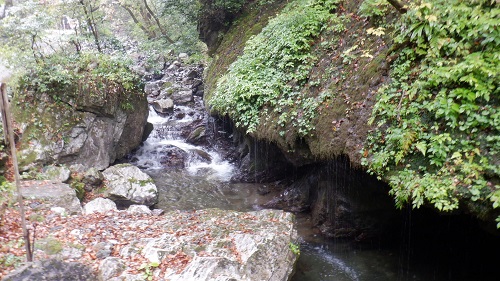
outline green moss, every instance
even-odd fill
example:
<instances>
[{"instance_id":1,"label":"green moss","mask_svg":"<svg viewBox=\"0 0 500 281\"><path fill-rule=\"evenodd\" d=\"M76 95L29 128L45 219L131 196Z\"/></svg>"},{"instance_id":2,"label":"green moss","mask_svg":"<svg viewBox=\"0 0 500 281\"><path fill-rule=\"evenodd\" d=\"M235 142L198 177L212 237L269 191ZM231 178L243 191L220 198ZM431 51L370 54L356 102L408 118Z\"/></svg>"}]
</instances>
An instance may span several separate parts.
<instances>
[{"instance_id":1,"label":"green moss","mask_svg":"<svg viewBox=\"0 0 500 281\"><path fill-rule=\"evenodd\" d=\"M289 84L298 93L296 99L301 101L284 107L270 104L265 105L259 112L259 123L252 135L256 138L276 143L285 152L316 160L333 158L346 153L356 166L361 162L360 152L370 127L367 123L371 113L376 91L384 82L383 76L388 71L384 67L389 37L370 35L365 31L368 27L365 20L356 16L361 0L356 0L342 6L347 10L337 11L337 17L330 21L317 40L311 43L310 55L316 63L309 70L304 84ZM245 34L245 28L252 29L251 19L243 18L234 28L238 33L228 34L224 39L213 63L214 68L207 70L208 78L217 77L227 72L227 64L220 63L223 59L232 62L234 57L228 60L230 55L235 56L241 55L241 43L237 34ZM272 79L274 75L263 75L262 80L267 83L266 79ZM207 95L211 100L214 82ZM233 54L231 47L234 42L238 47ZM309 119L296 118L308 114ZM349 61L344 60L345 54L349 54ZM249 71L248 76L256 74ZM256 14L246 14L251 17Z\"/></svg>"},{"instance_id":2,"label":"green moss","mask_svg":"<svg viewBox=\"0 0 500 281\"><path fill-rule=\"evenodd\" d=\"M50 237L45 238L36 240L35 247L37 249L39 249L43 251L47 254L49 255L53 255L57 254L61 252L63 248L63 246L61 242L51 237Z\"/></svg>"},{"instance_id":3,"label":"green moss","mask_svg":"<svg viewBox=\"0 0 500 281\"><path fill-rule=\"evenodd\" d=\"M39 214L34 213L29 216L29 220L33 222L41 222L45 221L45 217Z\"/></svg>"}]
</instances>

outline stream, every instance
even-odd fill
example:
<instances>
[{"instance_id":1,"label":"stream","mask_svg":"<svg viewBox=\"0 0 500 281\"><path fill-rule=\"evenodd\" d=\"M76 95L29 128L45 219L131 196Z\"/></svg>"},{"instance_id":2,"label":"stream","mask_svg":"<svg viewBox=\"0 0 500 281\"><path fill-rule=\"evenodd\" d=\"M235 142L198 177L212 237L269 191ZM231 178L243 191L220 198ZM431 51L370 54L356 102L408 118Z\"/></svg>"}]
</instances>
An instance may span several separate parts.
<instances>
[{"instance_id":1,"label":"stream","mask_svg":"<svg viewBox=\"0 0 500 281\"><path fill-rule=\"evenodd\" d=\"M246 211L262 209L262 205L278 195L274 190L265 195L260 195L258 190L267 187L263 184L231 182L231 177L237 172L237 167L225 160L214 150L186 143L181 133L183 127L195 119L207 118L206 114L193 114L193 109L186 106L176 106L172 115L160 116L151 108L148 121L154 125L154 129L149 137L130 159L131 163L139 167L153 178L158 188L160 197L156 208L167 210L186 210L210 208L230 209L240 211ZM359 245L350 241L324 238L313 229L308 214L297 214L298 230L301 245L301 253L297 265L297 270L291 281L383 281L410 280L414 281L435 280L489 280L489 274L480 277L476 272L456 272L446 261L448 253L441 255L434 253L438 250L429 249L424 256L415 255L417 247L435 247L434 244L419 243L414 241L426 241L425 234L421 237L411 231L412 218L403 212L402 217L402 229L395 235L401 238L390 245L379 244ZM467 263L474 258L470 256L462 262ZM482 255L482 250L471 254ZM477 271L484 273L484 267ZM471 255L468 251L464 255ZM471 275L479 278L470 278Z\"/></svg>"}]
</instances>

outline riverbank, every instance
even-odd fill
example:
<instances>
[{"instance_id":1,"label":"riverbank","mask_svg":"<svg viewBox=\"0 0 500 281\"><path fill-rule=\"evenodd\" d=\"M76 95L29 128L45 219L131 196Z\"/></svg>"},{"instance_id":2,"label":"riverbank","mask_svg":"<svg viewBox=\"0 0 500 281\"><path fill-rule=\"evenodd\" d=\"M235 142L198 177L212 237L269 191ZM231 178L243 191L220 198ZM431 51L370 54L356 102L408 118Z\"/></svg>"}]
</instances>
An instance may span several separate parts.
<instances>
[{"instance_id":1,"label":"riverbank","mask_svg":"<svg viewBox=\"0 0 500 281\"><path fill-rule=\"evenodd\" d=\"M33 200L26 201L28 224L35 236L34 261L46 261L50 259L59 259L69 263L79 262L89 268L93 275L106 281L118 276L125 280L212 280L218 275L244 280L287 280L292 273L297 254L291 247L295 242L294 218L292 214L279 211L266 210L254 212L238 212L213 209L189 211L175 211L159 215L119 210L66 216L55 209L36 209L43 203ZM0 271L1 280L20 280L15 278L10 279L5 276L24 260L24 249L20 224L20 216L15 208L6 208L5 221L0 227L1 239L0 260L9 261ZM22 274L18 278L30 271L20 266ZM259 277L255 279L253 272L258 272Z\"/></svg>"}]
</instances>

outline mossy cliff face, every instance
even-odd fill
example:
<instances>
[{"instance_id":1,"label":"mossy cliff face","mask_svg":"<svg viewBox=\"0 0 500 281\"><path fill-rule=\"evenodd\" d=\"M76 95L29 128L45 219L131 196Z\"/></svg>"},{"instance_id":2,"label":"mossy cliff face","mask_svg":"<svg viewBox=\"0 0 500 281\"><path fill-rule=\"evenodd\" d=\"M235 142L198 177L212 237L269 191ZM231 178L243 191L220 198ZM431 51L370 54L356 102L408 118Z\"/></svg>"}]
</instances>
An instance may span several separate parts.
<instances>
[{"instance_id":1,"label":"mossy cliff face","mask_svg":"<svg viewBox=\"0 0 500 281\"><path fill-rule=\"evenodd\" d=\"M270 91L283 93L270 94L269 101L263 104L256 112L254 126L249 132L252 137L276 143L291 162L298 166L321 160L328 160L340 155L348 155L354 165L359 165L362 156L361 152L369 127L367 125L379 86L387 79L388 65L386 61L389 40L383 36L369 35L366 31L373 24L358 14L358 9L361 1L351 1L345 4L335 4L339 1L293 1L290 5L283 1L276 1L272 4L261 6L248 6L242 16L231 27L222 40L206 73L207 102L210 106L223 96L217 94L218 89L223 88L232 74L229 66L242 55L249 38L254 34L274 35L271 30L261 32L272 17L274 26L283 25L279 21L280 13L285 18L290 18L303 13L303 6L292 6L293 2L304 2L304 7L312 3L320 7L311 12L317 16L319 9L325 18L321 21L297 28L317 28L318 33L313 36L307 36L307 46L298 45L297 49L308 48L303 54L307 54L293 62L289 71L281 82L285 88ZM229 114L243 130L248 130L249 126L238 120L232 112L214 106L210 108L218 114ZM271 73L258 79L262 80L271 79L282 74ZM285 54L281 60L286 60L286 56L298 53L293 48ZM263 39L262 43L272 45L272 38ZM297 21L306 22L310 19L297 16ZM255 47L245 49L250 55ZM303 76L299 65L305 65ZM285 22L292 28L297 27L292 23ZM280 41L275 45L282 48ZM258 44L253 36L254 45ZM265 50L268 54L274 50Z\"/></svg>"},{"instance_id":2,"label":"mossy cliff face","mask_svg":"<svg viewBox=\"0 0 500 281\"><path fill-rule=\"evenodd\" d=\"M495 1L485 0L465 2L459 1L430 0L406 7L407 12L401 15L385 1L296 0L286 2L258 1L246 6L241 18L234 22L218 47L206 75L207 90L206 101L212 113L229 117L238 129L255 139L278 146L288 161L297 167L330 160L346 154L352 166L367 166L368 172L389 183L398 207L428 205L442 211L464 210L490 222L497 221L500 229L500 184L498 126L500 118L498 107L499 31L490 27L500 25L499 8Z\"/></svg>"},{"instance_id":3,"label":"mossy cliff face","mask_svg":"<svg viewBox=\"0 0 500 281\"><path fill-rule=\"evenodd\" d=\"M141 143L148 114L147 100L140 87L140 81L123 65L107 57L98 55L82 56L67 64L62 63L54 64L50 61L40 65L31 73L23 75L14 91L14 99L12 104L13 114L20 131L20 145L19 160L22 171L48 164L81 164L86 168L95 167L103 170L116 160L123 157Z\"/></svg>"}]
</instances>

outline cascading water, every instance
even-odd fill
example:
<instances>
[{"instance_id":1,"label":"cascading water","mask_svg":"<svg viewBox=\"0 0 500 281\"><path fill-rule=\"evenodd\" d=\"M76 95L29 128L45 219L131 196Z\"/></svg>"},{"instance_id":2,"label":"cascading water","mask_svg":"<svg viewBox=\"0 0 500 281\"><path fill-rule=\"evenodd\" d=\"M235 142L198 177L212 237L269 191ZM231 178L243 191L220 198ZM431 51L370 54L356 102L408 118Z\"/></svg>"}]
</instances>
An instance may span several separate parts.
<instances>
[{"instance_id":1,"label":"cascading water","mask_svg":"<svg viewBox=\"0 0 500 281\"><path fill-rule=\"evenodd\" d=\"M175 115L163 117L157 114L155 110L151 109L149 114L148 121L153 124L154 128L147 140L143 144L135 154L132 163L140 168L153 171L166 168L162 163L165 158L170 156L169 153L176 149L180 149L186 155L179 155L186 158L183 162L187 172L193 175L197 175L201 172L210 172L211 176L223 181L227 181L231 178L234 167L227 161L222 160L220 156L217 152L205 149L205 148L186 143L181 135L181 126L194 121L192 115L192 108L185 106L179 106L174 109L183 118L176 118Z\"/></svg>"},{"instance_id":2,"label":"cascading water","mask_svg":"<svg viewBox=\"0 0 500 281\"><path fill-rule=\"evenodd\" d=\"M245 211L259 209L259 206L269 199L258 195L257 190L253 184L241 183L229 183L235 171L234 165L223 159L217 151L200 146L187 143L183 134L184 127L208 117L205 112L201 113L189 106L176 106L173 114L166 116L159 115L151 108L148 120L155 127L149 137L130 159L131 163L142 169L153 178L159 190L159 201L156 207L167 210L184 210L210 208L231 209Z\"/></svg>"}]
</instances>

